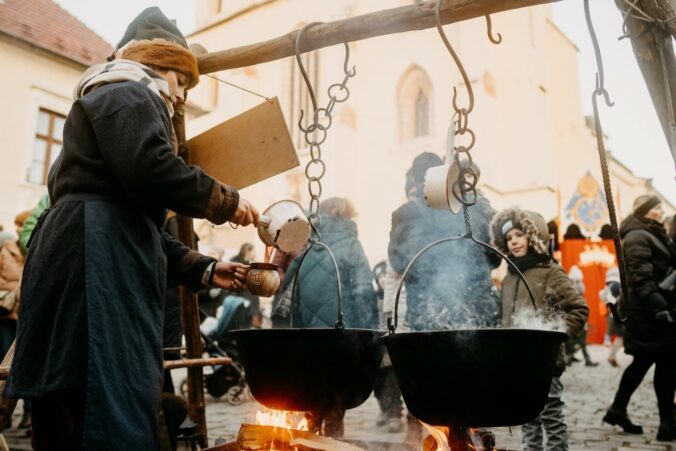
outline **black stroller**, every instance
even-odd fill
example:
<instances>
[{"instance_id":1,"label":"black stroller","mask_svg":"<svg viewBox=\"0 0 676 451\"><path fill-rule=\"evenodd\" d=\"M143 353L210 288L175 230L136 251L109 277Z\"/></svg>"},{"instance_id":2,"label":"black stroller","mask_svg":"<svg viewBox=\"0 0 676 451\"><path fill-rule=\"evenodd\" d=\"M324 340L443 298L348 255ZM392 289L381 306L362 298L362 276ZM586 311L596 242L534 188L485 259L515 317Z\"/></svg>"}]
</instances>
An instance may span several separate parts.
<instances>
[{"instance_id":1,"label":"black stroller","mask_svg":"<svg viewBox=\"0 0 676 451\"><path fill-rule=\"evenodd\" d=\"M238 350L235 341L229 335L230 330L249 328L251 324L251 312L257 310L257 306L250 302L245 302L233 309L226 324L218 324L222 327L214 332L205 333L201 330L201 336L204 342L204 353L211 357L229 357L233 362L229 365L220 365L211 367L213 372L204 375L204 384L206 392L215 398L225 397L226 402L232 405L239 405L252 397L245 381L243 368L241 364ZM210 309L206 306L200 305L200 317L202 325L210 317L212 321L219 321L215 318L216 308ZM186 378L181 381L180 389L182 396L187 397L188 384ZM222 291L215 301L222 303L228 293Z\"/></svg>"}]
</instances>

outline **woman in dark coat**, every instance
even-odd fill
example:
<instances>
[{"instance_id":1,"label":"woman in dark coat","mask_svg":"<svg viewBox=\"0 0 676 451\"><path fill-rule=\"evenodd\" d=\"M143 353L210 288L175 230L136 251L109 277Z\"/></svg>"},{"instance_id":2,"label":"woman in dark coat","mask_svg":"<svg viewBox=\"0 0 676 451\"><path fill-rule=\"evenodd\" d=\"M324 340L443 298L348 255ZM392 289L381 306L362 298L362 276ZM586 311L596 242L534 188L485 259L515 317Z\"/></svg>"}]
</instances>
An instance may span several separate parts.
<instances>
[{"instance_id":1,"label":"woman in dark coat","mask_svg":"<svg viewBox=\"0 0 676 451\"><path fill-rule=\"evenodd\" d=\"M662 221L663 213L659 197L644 194L635 200L633 214L623 221L620 228L620 234L623 240L628 275L629 295L627 306L628 321L625 327L625 352L634 356L633 362L624 370L613 404L602 420L608 423L622 426L625 432L642 434L642 428L630 421L626 410L631 396L641 382L650 367L655 363L654 386L657 397L660 420L657 440L670 441L676 438L673 418L676 365L676 293L673 287L659 287L669 271L676 267L676 247L668 237Z\"/></svg>"},{"instance_id":2,"label":"woman in dark coat","mask_svg":"<svg viewBox=\"0 0 676 451\"><path fill-rule=\"evenodd\" d=\"M168 208L180 214L207 219L218 224L228 221L243 225L257 222L257 212L231 187L219 183L194 166L188 166L175 154L176 144L171 122L173 107L185 99L184 91L198 83L197 63L179 30L156 8L149 8L133 21L119 45L115 61L88 69L75 90L75 101L65 124L63 150L50 171L48 186L52 207L44 212L31 238L23 278L15 356L4 394L7 398L33 398L33 445L36 450L157 450L157 421L162 383L162 319L167 276L195 291L207 283L230 289L242 288L247 266L216 261L192 251L160 230Z\"/></svg>"}]
</instances>

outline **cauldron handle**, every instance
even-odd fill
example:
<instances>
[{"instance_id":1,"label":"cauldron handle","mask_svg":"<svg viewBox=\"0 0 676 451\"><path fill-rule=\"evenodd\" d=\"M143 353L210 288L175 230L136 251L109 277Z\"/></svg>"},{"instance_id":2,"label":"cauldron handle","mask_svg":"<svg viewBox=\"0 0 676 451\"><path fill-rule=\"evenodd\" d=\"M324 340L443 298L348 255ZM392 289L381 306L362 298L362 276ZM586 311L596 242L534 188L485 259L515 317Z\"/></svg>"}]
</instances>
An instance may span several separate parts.
<instances>
[{"instance_id":1,"label":"cauldron handle","mask_svg":"<svg viewBox=\"0 0 676 451\"><path fill-rule=\"evenodd\" d=\"M292 306L297 299L297 282L301 266L312 246L317 245L324 248L328 252L336 272L336 276L338 293L338 316L335 325L335 329L343 329L344 327L343 319L344 317L342 304L343 306L342 286L337 262L334 255L329 246L322 242L314 239L310 241L310 245L303 253L300 260L294 277L292 289ZM292 311L290 324L293 328L293 313Z\"/></svg>"},{"instance_id":2,"label":"cauldron handle","mask_svg":"<svg viewBox=\"0 0 676 451\"><path fill-rule=\"evenodd\" d=\"M414 263L425 253L431 248L443 243L453 241L464 239L469 239L475 243L497 254L503 259L515 270L517 275L524 284L526 288L534 309L537 310L534 296L528 283L522 273L514 263L503 253L496 248L475 238L471 233L465 233L461 235L441 239L427 245L416 254L407 265L398 284L395 298L394 319L394 323L391 316L388 319L388 329L391 335L395 333L398 323L398 308L400 296L406 277Z\"/></svg>"}]
</instances>

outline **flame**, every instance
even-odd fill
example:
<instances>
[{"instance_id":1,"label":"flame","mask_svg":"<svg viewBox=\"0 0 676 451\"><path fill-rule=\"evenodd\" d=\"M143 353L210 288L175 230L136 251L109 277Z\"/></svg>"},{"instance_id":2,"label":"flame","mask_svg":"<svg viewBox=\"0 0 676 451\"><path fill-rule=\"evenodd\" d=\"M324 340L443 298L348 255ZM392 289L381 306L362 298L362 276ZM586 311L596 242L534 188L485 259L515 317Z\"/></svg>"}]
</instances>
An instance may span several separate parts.
<instances>
[{"instance_id":1,"label":"flame","mask_svg":"<svg viewBox=\"0 0 676 451\"><path fill-rule=\"evenodd\" d=\"M452 451L448 442L449 432L449 427L437 427L429 425L423 422L420 422L428 432L434 440L436 444L436 448L433 448L439 451Z\"/></svg>"},{"instance_id":2,"label":"flame","mask_svg":"<svg viewBox=\"0 0 676 451\"><path fill-rule=\"evenodd\" d=\"M481 432L479 429L470 428L466 429L460 429L456 431L456 436L453 429L443 426L435 426L429 425L421 421L421 423L434 441L434 445L429 440L429 436L423 445L423 450L446 451L457 451L458 449L465 450L476 450L476 444L481 444L481 440L480 436ZM464 440L466 441L458 443L458 440Z\"/></svg>"},{"instance_id":3,"label":"flame","mask_svg":"<svg viewBox=\"0 0 676 451\"><path fill-rule=\"evenodd\" d=\"M307 420L302 413L294 412L273 410L263 411L259 410L256 414L256 424L260 425L271 426L278 428L301 430L302 431L309 431L308 421Z\"/></svg>"}]
</instances>

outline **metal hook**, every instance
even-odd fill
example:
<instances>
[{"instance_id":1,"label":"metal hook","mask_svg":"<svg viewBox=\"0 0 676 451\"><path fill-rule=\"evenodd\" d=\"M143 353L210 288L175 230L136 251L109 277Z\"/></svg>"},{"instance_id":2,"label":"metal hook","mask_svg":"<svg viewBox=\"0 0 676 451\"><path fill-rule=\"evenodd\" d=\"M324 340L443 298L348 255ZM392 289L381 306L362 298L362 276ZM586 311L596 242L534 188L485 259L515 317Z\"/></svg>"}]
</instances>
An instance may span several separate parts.
<instances>
[{"instance_id":1,"label":"metal hook","mask_svg":"<svg viewBox=\"0 0 676 451\"><path fill-rule=\"evenodd\" d=\"M347 77L354 77L356 74L356 65L353 65L351 72L348 68L348 66L350 55L350 49L348 43L346 43L348 42L344 43L345 49L344 67L344 72Z\"/></svg>"},{"instance_id":2,"label":"metal hook","mask_svg":"<svg viewBox=\"0 0 676 451\"><path fill-rule=\"evenodd\" d=\"M443 29L440 17L440 9L442 0L436 0L435 11L435 16L436 26L443 42L446 47L447 48L460 72L468 92L469 102L467 109L467 113L469 113L473 110L474 100L473 90L471 86L471 83L463 66L459 58L452 47ZM456 111L460 110L455 101L456 99L456 93L454 87L454 97L453 104Z\"/></svg>"},{"instance_id":3,"label":"metal hook","mask_svg":"<svg viewBox=\"0 0 676 451\"><path fill-rule=\"evenodd\" d=\"M300 47L301 39L303 34L307 29L311 27L322 23L323 22L311 22L302 27L302 29L298 31L295 44L296 60L298 64L301 74L304 80L310 95L313 108L313 112L317 110L317 103L315 93L308 75L302 62L301 57ZM303 112L301 109L301 119Z\"/></svg>"},{"instance_id":4,"label":"metal hook","mask_svg":"<svg viewBox=\"0 0 676 451\"><path fill-rule=\"evenodd\" d=\"M487 32L489 40L494 44L500 44L502 41L502 37L500 33L497 33L497 38L494 38L492 32L492 21L490 15L487 14L485 17L487 24Z\"/></svg>"}]
</instances>

